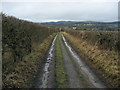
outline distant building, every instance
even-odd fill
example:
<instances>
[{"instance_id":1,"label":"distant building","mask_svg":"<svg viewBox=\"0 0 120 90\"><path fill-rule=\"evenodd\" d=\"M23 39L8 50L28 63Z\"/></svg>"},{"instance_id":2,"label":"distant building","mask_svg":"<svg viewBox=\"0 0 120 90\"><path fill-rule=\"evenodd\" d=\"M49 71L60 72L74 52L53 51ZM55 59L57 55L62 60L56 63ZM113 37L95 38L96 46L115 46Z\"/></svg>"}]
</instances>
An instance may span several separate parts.
<instances>
[{"instance_id":1,"label":"distant building","mask_svg":"<svg viewBox=\"0 0 120 90\"><path fill-rule=\"evenodd\" d=\"M61 32L61 28L59 28L60 33Z\"/></svg>"},{"instance_id":2,"label":"distant building","mask_svg":"<svg viewBox=\"0 0 120 90\"><path fill-rule=\"evenodd\" d=\"M74 30L76 30L76 27L73 27Z\"/></svg>"}]
</instances>

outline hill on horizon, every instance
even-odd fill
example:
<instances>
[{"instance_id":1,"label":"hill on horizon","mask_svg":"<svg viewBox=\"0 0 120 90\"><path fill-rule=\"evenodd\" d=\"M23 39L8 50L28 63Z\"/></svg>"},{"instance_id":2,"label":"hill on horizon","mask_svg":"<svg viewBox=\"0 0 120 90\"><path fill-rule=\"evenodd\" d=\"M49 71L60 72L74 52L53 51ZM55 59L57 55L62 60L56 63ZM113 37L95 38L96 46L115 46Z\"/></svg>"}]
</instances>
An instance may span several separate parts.
<instances>
[{"instance_id":1,"label":"hill on horizon","mask_svg":"<svg viewBox=\"0 0 120 90\"><path fill-rule=\"evenodd\" d=\"M40 23L46 26L53 27L61 28L74 29L74 26L76 30L102 30L113 31L117 31L118 30L118 26L119 22L118 21L110 22L105 22L91 21L59 21L55 22L46 22Z\"/></svg>"}]
</instances>

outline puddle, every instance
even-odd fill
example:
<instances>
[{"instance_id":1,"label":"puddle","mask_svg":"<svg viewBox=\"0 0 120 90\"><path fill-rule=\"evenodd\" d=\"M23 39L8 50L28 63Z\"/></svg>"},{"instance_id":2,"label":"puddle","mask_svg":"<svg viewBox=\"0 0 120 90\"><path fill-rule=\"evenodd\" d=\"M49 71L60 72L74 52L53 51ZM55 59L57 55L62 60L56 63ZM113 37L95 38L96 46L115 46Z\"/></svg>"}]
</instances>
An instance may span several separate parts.
<instances>
[{"instance_id":1,"label":"puddle","mask_svg":"<svg viewBox=\"0 0 120 90\"><path fill-rule=\"evenodd\" d=\"M48 84L49 72L49 67L53 59L53 51L55 46L55 42L57 35L56 35L49 50L49 51L46 63L45 64L43 71L42 82L42 84L38 87L43 88L48 88Z\"/></svg>"},{"instance_id":2,"label":"puddle","mask_svg":"<svg viewBox=\"0 0 120 90\"><path fill-rule=\"evenodd\" d=\"M82 59L81 61L81 59L77 54L67 42L63 34L62 33L62 37L64 42L66 46L69 50L71 54L79 65L81 70L82 70L82 71L87 77L92 84L97 88L106 88L106 87L97 77L90 69L83 61Z\"/></svg>"}]
</instances>

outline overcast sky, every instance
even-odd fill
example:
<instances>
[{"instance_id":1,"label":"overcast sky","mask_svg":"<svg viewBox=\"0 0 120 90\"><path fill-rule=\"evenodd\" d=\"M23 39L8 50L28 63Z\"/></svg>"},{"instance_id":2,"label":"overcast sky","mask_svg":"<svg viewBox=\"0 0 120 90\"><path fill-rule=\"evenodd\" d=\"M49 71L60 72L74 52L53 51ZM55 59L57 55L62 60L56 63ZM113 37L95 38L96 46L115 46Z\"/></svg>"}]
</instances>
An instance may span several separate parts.
<instances>
[{"instance_id":1,"label":"overcast sky","mask_svg":"<svg viewBox=\"0 0 120 90\"><path fill-rule=\"evenodd\" d=\"M35 22L53 21L58 21L63 20L72 21L76 20L74 21L116 21L118 18L118 1L120 0L2 0L2 11L8 15L17 17L18 18Z\"/></svg>"}]
</instances>

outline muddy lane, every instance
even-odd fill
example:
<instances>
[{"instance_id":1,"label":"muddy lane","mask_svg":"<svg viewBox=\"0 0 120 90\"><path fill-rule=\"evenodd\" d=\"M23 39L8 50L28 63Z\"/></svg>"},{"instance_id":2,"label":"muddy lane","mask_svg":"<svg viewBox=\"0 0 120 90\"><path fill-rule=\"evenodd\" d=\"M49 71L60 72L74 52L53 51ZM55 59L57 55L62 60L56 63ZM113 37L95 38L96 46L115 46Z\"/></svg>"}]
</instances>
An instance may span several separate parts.
<instances>
[{"instance_id":1,"label":"muddy lane","mask_svg":"<svg viewBox=\"0 0 120 90\"><path fill-rule=\"evenodd\" d=\"M64 63L67 74L69 87L72 88L106 88L105 84L100 80L88 66L85 62L84 64L84 60L82 60L67 42L64 36L62 35L61 34L61 39L59 40L60 44L60 48L61 48L64 61ZM58 35L56 35L48 52L47 58L45 59L47 59L42 70L38 76L37 79L36 83L35 88L55 88L56 85L55 80L56 80L55 75L55 43L57 36Z\"/></svg>"},{"instance_id":2,"label":"muddy lane","mask_svg":"<svg viewBox=\"0 0 120 90\"><path fill-rule=\"evenodd\" d=\"M60 40L60 44L62 51L64 62L67 73L68 77L68 81L70 88L80 88L83 86L80 86L79 77L77 74L77 72L76 72L74 67L70 59L71 59L68 54L63 43L61 39Z\"/></svg>"},{"instance_id":3,"label":"muddy lane","mask_svg":"<svg viewBox=\"0 0 120 90\"><path fill-rule=\"evenodd\" d=\"M54 55L55 57L54 53L55 55L55 43L57 35L56 35L54 39L53 40L52 44L48 52L48 55L46 59L47 59L43 68L42 72L39 72L41 73L37 76L38 78L36 82L35 88L54 88L55 86L55 71L54 73L55 69L54 71L55 67L55 62L54 57L55 59Z\"/></svg>"},{"instance_id":4,"label":"muddy lane","mask_svg":"<svg viewBox=\"0 0 120 90\"><path fill-rule=\"evenodd\" d=\"M82 60L67 42L64 36L62 35L63 42L62 40L61 44L62 42L61 47L63 52L65 64L68 74L70 86L73 88L75 87L86 88L106 88L105 84L98 78L95 74L88 66L88 64L87 66L85 62L84 64L84 60ZM74 78L74 79L73 82L71 78ZM76 78L74 77L72 77L73 76L71 75L76 76ZM72 86L72 84L75 85L77 86ZM64 42L64 46L63 44ZM66 47L66 51L65 49ZM77 85L76 83L77 81ZM78 84L79 82L79 86Z\"/></svg>"}]
</instances>

